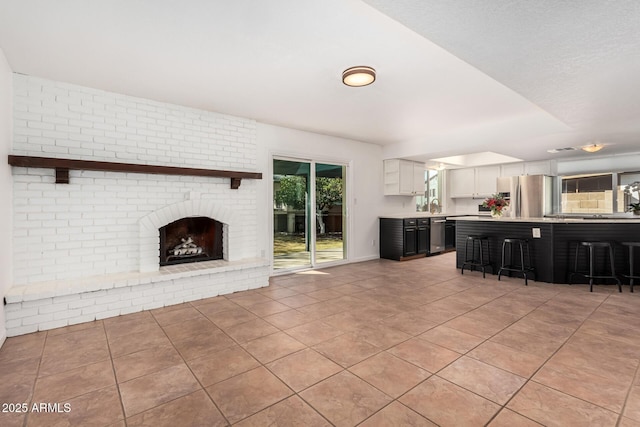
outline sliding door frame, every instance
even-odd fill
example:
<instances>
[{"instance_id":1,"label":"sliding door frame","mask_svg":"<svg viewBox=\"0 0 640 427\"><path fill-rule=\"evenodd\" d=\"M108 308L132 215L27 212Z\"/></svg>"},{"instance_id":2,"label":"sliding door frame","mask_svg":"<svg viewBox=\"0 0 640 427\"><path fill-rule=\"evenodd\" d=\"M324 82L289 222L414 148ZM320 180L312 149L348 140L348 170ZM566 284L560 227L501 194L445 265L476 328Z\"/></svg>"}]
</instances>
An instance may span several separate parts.
<instances>
[{"instance_id":1,"label":"sliding door frame","mask_svg":"<svg viewBox=\"0 0 640 427\"><path fill-rule=\"evenodd\" d=\"M352 190L352 161L323 157L307 157L298 155L294 153L269 152L269 175L270 179L269 190L269 240L268 240L271 275L279 275L299 271L319 269L348 263L352 256L352 234L351 205L353 198L351 194ZM310 164L310 186L309 184L311 213L313 219L309 239L310 237L311 266L296 267L274 270L274 198L273 182L274 172L273 168L274 160L308 163ZM316 263L316 202L315 198L316 176L316 163L341 166L345 167L345 194L343 198L344 207L343 234L343 250L344 258L336 261Z\"/></svg>"}]
</instances>

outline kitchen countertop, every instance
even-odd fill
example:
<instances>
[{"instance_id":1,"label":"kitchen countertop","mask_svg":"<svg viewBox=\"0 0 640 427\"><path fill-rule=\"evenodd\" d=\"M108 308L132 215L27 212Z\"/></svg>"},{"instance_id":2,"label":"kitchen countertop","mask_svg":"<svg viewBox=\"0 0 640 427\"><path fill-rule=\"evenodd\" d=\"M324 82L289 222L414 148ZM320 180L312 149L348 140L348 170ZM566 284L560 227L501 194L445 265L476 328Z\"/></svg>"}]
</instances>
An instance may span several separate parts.
<instances>
[{"instance_id":1,"label":"kitchen countertop","mask_svg":"<svg viewBox=\"0 0 640 427\"><path fill-rule=\"evenodd\" d=\"M582 224L589 223L599 224L606 223L640 223L640 218L627 217L605 218L556 218L552 217L536 218L509 218L511 217L494 218L490 216L465 216L463 217L450 217L446 218L459 221L479 221L502 222L518 222L541 223L578 223Z\"/></svg>"},{"instance_id":2,"label":"kitchen countertop","mask_svg":"<svg viewBox=\"0 0 640 427\"><path fill-rule=\"evenodd\" d=\"M413 218L432 218L452 216L456 214L438 213L432 214L429 212L414 212L416 213L393 214L385 215L381 215L380 218L402 219Z\"/></svg>"}]
</instances>

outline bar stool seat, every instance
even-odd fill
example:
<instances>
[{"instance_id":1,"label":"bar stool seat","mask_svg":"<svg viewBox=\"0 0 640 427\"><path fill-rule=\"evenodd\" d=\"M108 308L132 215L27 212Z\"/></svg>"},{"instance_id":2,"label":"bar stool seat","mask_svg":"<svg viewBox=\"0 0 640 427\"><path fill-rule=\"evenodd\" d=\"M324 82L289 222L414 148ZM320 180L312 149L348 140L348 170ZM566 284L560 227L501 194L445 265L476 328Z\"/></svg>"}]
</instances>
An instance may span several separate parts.
<instances>
[{"instance_id":1,"label":"bar stool seat","mask_svg":"<svg viewBox=\"0 0 640 427\"><path fill-rule=\"evenodd\" d=\"M528 274L535 274L535 273L531 260L531 251L528 239L518 238L512 238L510 237L503 240L502 249L501 267L498 271L498 280L500 280L502 273L506 271L510 274L512 272L516 272L521 274L525 280L525 285L528 285ZM514 263L514 249L519 248L519 263ZM526 252L526 262L525 264L525 254Z\"/></svg>"},{"instance_id":2,"label":"bar stool seat","mask_svg":"<svg viewBox=\"0 0 640 427\"><path fill-rule=\"evenodd\" d=\"M619 292L622 292L621 282L617 276L615 271L613 246L610 242L604 241L581 241L576 243L576 248L574 269L569 276L569 284L571 284L574 275L581 275L589 280L590 292L593 292L593 283L594 279L615 279L618 285ZM610 274L596 274L595 269L595 256L598 248L601 248L605 250L605 257L608 253L609 270ZM588 257L588 271L579 271L578 266L579 254L582 247L586 248Z\"/></svg>"},{"instance_id":3,"label":"bar stool seat","mask_svg":"<svg viewBox=\"0 0 640 427\"><path fill-rule=\"evenodd\" d=\"M628 248L629 259L629 274L623 274L622 276L630 280L630 292L633 292L634 284L634 279L640 279L640 276L634 274L634 248L640 248L640 242L621 242L621 246L622 245Z\"/></svg>"},{"instance_id":4,"label":"bar stool seat","mask_svg":"<svg viewBox=\"0 0 640 427\"><path fill-rule=\"evenodd\" d=\"M464 274L464 270L465 266L469 266L472 271L475 267L479 267L483 274L483 278L485 278L485 268L490 267L493 274L493 267L490 260L490 254L489 241L487 236L473 235L468 235L465 244L465 259L462 265L461 274ZM471 244L471 255L469 255L469 244ZM478 258L476 258L476 246L478 249ZM486 258L485 260L484 253L486 250Z\"/></svg>"}]
</instances>

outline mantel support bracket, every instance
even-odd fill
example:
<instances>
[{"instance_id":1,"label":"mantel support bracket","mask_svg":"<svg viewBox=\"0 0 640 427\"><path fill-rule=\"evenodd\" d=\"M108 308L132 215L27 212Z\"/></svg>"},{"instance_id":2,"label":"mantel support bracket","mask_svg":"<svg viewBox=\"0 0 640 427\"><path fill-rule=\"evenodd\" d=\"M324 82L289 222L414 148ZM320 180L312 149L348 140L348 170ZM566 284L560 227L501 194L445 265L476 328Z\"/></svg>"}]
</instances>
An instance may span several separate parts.
<instances>
[{"instance_id":1,"label":"mantel support bracket","mask_svg":"<svg viewBox=\"0 0 640 427\"><path fill-rule=\"evenodd\" d=\"M69 169L65 168L55 168L56 178L55 184L69 184L70 180L69 175Z\"/></svg>"}]
</instances>

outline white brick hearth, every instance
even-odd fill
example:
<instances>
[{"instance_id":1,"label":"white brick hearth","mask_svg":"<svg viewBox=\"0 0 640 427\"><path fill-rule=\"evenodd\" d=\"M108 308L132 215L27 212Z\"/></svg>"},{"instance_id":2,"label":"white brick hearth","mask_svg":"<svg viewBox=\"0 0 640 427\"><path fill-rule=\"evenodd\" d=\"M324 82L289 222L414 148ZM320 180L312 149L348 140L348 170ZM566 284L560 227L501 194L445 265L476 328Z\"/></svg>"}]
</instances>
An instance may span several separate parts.
<instances>
[{"instance_id":1,"label":"white brick hearth","mask_svg":"<svg viewBox=\"0 0 640 427\"><path fill-rule=\"evenodd\" d=\"M243 179L239 189L231 189L227 178L87 171L70 171L70 184L56 184L53 169L13 167L13 263L14 283L7 296L7 329L10 336L132 312L267 285L269 272L267 262L259 258L256 240L258 217L256 200L257 188L255 180ZM14 137L12 154L257 172L255 121L14 74ZM186 216L207 216L223 223L223 260L159 268L159 227Z\"/></svg>"},{"instance_id":2,"label":"white brick hearth","mask_svg":"<svg viewBox=\"0 0 640 427\"><path fill-rule=\"evenodd\" d=\"M230 262L219 260L162 267L159 271L147 273L125 273L88 277L80 279L44 282L32 285L12 287L5 297L7 304L5 308L7 335L12 336L86 322L225 294L268 286L269 264L263 259L246 259Z\"/></svg>"}]
</instances>

